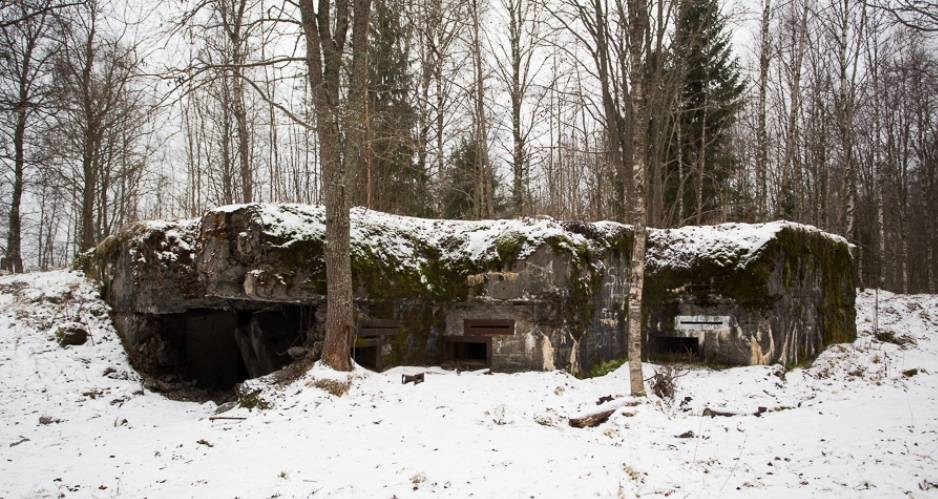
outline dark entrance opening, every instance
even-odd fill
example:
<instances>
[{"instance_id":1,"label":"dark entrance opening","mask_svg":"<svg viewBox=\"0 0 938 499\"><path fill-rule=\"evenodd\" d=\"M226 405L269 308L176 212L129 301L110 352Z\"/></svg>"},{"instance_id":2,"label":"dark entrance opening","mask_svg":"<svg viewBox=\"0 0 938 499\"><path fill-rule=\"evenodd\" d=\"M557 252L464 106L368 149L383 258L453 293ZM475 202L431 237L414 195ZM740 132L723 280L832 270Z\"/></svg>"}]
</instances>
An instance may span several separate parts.
<instances>
[{"instance_id":1,"label":"dark entrance opening","mask_svg":"<svg viewBox=\"0 0 938 499\"><path fill-rule=\"evenodd\" d=\"M679 361L694 361L700 359L699 339L695 337L657 337L654 343L654 347L655 357L660 360Z\"/></svg>"},{"instance_id":2,"label":"dark entrance opening","mask_svg":"<svg viewBox=\"0 0 938 499\"><path fill-rule=\"evenodd\" d=\"M250 377L259 377L273 372L289 364L293 359L288 352L291 347L303 345L309 325L308 313L301 306L285 306L281 308L251 312L246 321L242 321L234 335L241 355L245 363Z\"/></svg>"},{"instance_id":3,"label":"dark entrance opening","mask_svg":"<svg viewBox=\"0 0 938 499\"><path fill-rule=\"evenodd\" d=\"M454 367L464 369L478 369L489 367L491 359L491 339L487 337L475 336L457 336L444 338L444 367Z\"/></svg>"},{"instance_id":4,"label":"dark entrance opening","mask_svg":"<svg viewBox=\"0 0 938 499\"><path fill-rule=\"evenodd\" d=\"M360 322L358 334L354 344L353 353L353 358L358 365L376 371L383 370L382 355L382 350L388 338L399 331L401 327L401 322L397 320L365 320Z\"/></svg>"},{"instance_id":5,"label":"dark entrance opening","mask_svg":"<svg viewBox=\"0 0 938 499\"><path fill-rule=\"evenodd\" d=\"M375 371L379 370L380 359L379 358L379 346L377 345L364 346L356 345L354 352L354 361L361 366Z\"/></svg>"},{"instance_id":6,"label":"dark entrance opening","mask_svg":"<svg viewBox=\"0 0 938 499\"><path fill-rule=\"evenodd\" d=\"M246 380L271 373L291 363L293 359L288 353L289 347L303 345L312 319L309 306L285 306L264 310L246 310L238 311L207 309L193 309L182 313L145 316L134 323L124 320L125 330L129 328L141 339L128 350L135 353L131 360L140 371L169 383L183 385L193 381L196 388L213 391L225 391Z\"/></svg>"},{"instance_id":7,"label":"dark entrance opening","mask_svg":"<svg viewBox=\"0 0 938 499\"><path fill-rule=\"evenodd\" d=\"M208 310L193 310L186 313L184 318L185 332L185 358L189 375L199 387L209 389L227 389L234 385L247 379L249 374L235 338L238 322L237 314L232 312Z\"/></svg>"}]
</instances>

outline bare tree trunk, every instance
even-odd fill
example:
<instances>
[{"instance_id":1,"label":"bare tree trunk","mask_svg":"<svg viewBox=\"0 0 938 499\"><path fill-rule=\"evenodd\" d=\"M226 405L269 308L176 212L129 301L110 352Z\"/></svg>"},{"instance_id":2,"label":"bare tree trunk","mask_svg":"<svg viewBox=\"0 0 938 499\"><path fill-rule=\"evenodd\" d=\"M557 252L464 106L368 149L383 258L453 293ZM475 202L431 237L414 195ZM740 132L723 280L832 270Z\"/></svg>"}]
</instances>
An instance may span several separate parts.
<instances>
[{"instance_id":1,"label":"bare tree trunk","mask_svg":"<svg viewBox=\"0 0 938 499\"><path fill-rule=\"evenodd\" d=\"M23 264L21 252L21 220L20 209L23 192L25 161L24 148L26 124L26 102L22 100L24 89L21 85L21 101L17 107L14 134L14 177L10 211L6 254L3 259L2 269L17 273L23 272Z\"/></svg>"},{"instance_id":2,"label":"bare tree trunk","mask_svg":"<svg viewBox=\"0 0 938 499\"><path fill-rule=\"evenodd\" d=\"M475 212L476 218L489 217L494 217L494 208L493 181L488 158L488 135L487 120L485 108L485 77L482 61L481 18L479 0L471 0L472 31L470 48L472 55L474 74L474 112L476 152L475 156L477 181L476 192Z\"/></svg>"},{"instance_id":3,"label":"bare tree trunk","mask_svg":"<svg viewBox=\"0 0 938 499\"><path fill-rule=\"evenodd\" d=\"M936 203L936 179L935 171L938 161L938 151L933 150L923 162L925 166L925 184L924 201L927 212L933 216L925 216L925 222L926 234L924 240L926 247L926 292L933 293L938 292L938 280L936 280L935 259L936 248L938 244L938 231L936 227L934 214L938 213L938 203ZM938 126L931 133L938 132Z\"/></svg>"},{"instance_id":4,"label":"bare tree trunk","mask_svg":"<svg viewBox=\"0 0 938 499\"><path fill-rule=\"evenodd\" d=\"M802 186L796 183L800 175L796 171L797 158L799 154L799 125L798 120L801 108L801 84L803 64L807 34L807 22L810 9L809 0L804 0L801 18L792 37L795 51L793 57L790 71L791 85L790 96L791 102L787 119L787 133L783 164L783 179L782 186L784 196L801 196ZM794 212L790 214L795 220L799 220L802 215L799 208L801 203L797 202L793 208Z\"/></svg>"},{"instance_id":5,"label":"bare tree trunk","mask_svg":"<svg viewBox=\"0 0 938 499\"><path fill-rule=\"evenodd\" d=\"M511 5L518 8L511 10L510 38L512 79L511 86L511 112L513 148L512 152L513 172L513 202L516 215L525 215L524 185L524 171L526 159L525 139L522 133L521 117L523 94L521 75L521 64L520 39L522 27L522 0L518 0Z\"/></svg>"},{"instance_id":6,"label":"bare tree trunk","mask_svg":"<svg viewBox=\"0 0 938 499\"><path fill-rule=\"evenodd\" d=\"M883 267L885 260L885 229L883 203L883 198L881 190L882 160L881 155L882 145L881 141L882 123L881 116L882 112L881 91L879 47L875 32L871 48L867 50L869 68L871 73L871 81L873 97L873 142L871 146L871 161L872 192L874 198L876 218L875 227L877 236L876 259L876 272L874 286L878 289L882 289L884 278Z\"/></svg>"},{"instance_id":7,"label":"bare tree trunk","mask_svg":"<svg viewBox=\"0 0 938 499\"><path fill-rule=\"evenodd\" d=\"M245 61L244 44L244 18L247 0L222 0L219 5L223 26L231 46L232 82L233 113L235 118L238 147L239 173L241 184L241 202L248 203L253 202L253 176L251 166L251 151L250 140L245 103L243 75L243 65Z\"/></svg>"},{"instance_id":8,"label":"bare tree trunk","mask_svg":"<svg viewBox=\"0 0 938 499\"><path fill-rule=\"evenodd\" d=\"M630 284L628 318L629 322L629 357L630 389L633 396L645 395L642 368L642 309L646 243L645 168L647 124L643 83L644 41L648 27L647 0L629 0L629 48L631 63L630 79L632 86L631 98L632 116L631 131L632 171L633 175L632 198L634 236L630 268Z\"/></svg>"},{"instance_id":9,"label":"bare tree trunk","mask_svg":"<svg viewBox=\"0 0 938 499\"><path fill-rule=\"evenodd\" d=\"M95 226L94 221L95 187L97 182L95 169L90 152L90 150L83 155L82 162L82 169L84 182L82 186L81 205L81 230L80 250L84 251L95 246Z\"/></svg>"},{"instance_id":10,"label":"bare tree trunk","mask_svg":"<svg viewBox=\"0 0 938 499\"><path fill-rule=\"evenodd\" d=\"M224 204L230 204L234 203L235 188L234 184L232 155L231 134L231 100L227 72L223 72L222 76L221 85L222 112L221 147L222 159L221 163L222 171L222 199Z\"/></svg>"},{"instance_id":11,"label":"bare tree trunk","mask_svg":"<svg viewBox=\"0 0 938 499\"><path fill-rule=\"evenodd\" d=\"M5 111L13 111L13 178L8 219L8 230L5 255L0 261L0 269L18 273L24 272L22 249L22 200L24 192L26 161L26 132L31 108L38 107L44 85L43 76L53 60L49 56L50 48L44 48L46 38L54 19L48 10L54 7L48 0L38 2L17 2L4 5L0 22L0 44L3 48L3 61L0 78L8 83L3 86L13 90L12 94L0 95L0 106L13 106ZM43 258L41 245L38 258ZM39 233L41 234L43 225L41 221ZM43 183L43 195L47 186Z\"/></svg>"},{"instance_id":12,"label":"bare tree trunk","mask_svg":"<svg viewBox=\"0 0 938 499\"><path fill-rule=\"evenodd\" d=\"M757 220L764 220L767 215L767 179L768 147L766 117L766 104L769 66L771 61L770 46L770 35L769 31L771 16L771 0L763 0L761 27L761 39L759 57L758 100L758 105L756 139L757 143L756 160L756 184Z\"/></svg>"},{"instance_id":13,"label":"bare tree trunk","mask_svg":"<svg viewBox=\"0 0 938 499\"><path fill-rule=\"evenodd\" d=\"M83 42L84 59L79 82L81 95L80 100L81 111L86 119L85 128L82 135L82 176L83 180L81 202L81 229L80 250L84 251L93 247L96 242L95 237L94 210L97 181L97 174L94 155L96 149L95 136L98 133L96 111L92 95L92 71L94 63L97 12L92 11L89 31L86 38ZM92 4L92 9L98 7Z\"/></svg>"},{"instance_id":14,"label":"bare tree trunk","mask_svg":"<svg viewBox=\"0 0 938 499\"><path fill-rule=\"evenodd\" d=\"M436 155L436 173L441 176L444 170L445 160L444 150L445 142L445 117L444 113L445 101L443 65L439 60L434 76L436 93L436 128L435 133Z\"/></svg>"},{"instance_id":15,"label":"bare tree trunk","mask_svg":"<svg viewBox=\"0 0 938 499\"><path fill-rule=\"evenodd\" d=\"M508 29L509 54L507 63L510 68L510 74L504 74L509 71L503 71L503 76L506 80L510 99L511 130L512 136L512 199L513 211L516 216L526 214L525 184L525 171L527 159L526 136L522 129L522 108L529 79L528 71L532 48L531 46L522 47L522 37L526 29L533 29L526 26L527 21L534 25L538 19L527 19L528 9L524 0L506 0L503 4L509 14Z\"/></svg>"},{"instance_id":16,"label":"bare tree trunk","mask_svg":"<svg viewBox=\"0 0 938 499\"><path fill-rule=\"evenodd\" d=\"M312 0L303 0L300 5L303 27L307 45L306 59L317 118L320 156L324 180L324 196L326 211L326 242L324 250L327 280L327 310L322 360L333 369L346 371L351 369L351 342L354 329L354 312L350 249L350 205L353 188L354 171L364 152L364 131L362 127L367 80L367 35L370 13L370 0L354 0L352 47L352 65L349 80L350 90L344 114L340 101L339 87L342 73L343 53L351 12L347 1L337 2L334 21L328 7L315 10ZM341 126L347 134L344 152L341 148Z\"/></svg>"},{"instance_id":17,"label":"bare tree trunk","mask_svg":"<svg viewBox=\"0 0 938 499\"><path fill-rule=\"evenodd\" d=\"M247 203L252 202L254 197L253 190L253 178L250 159L251 154L248 131L248 127L244 102L244 96L243 83L241 79L240 70L237 70L232 82L234 98L234 113L237 126L238 149L239 159L239 171L241 179L242 202Z\"/></svg>"},{"instance_id":18,"label":"bare tree trunk","mask_svg":"<svg viewBox=\"0 0 938 499\"><path fill-rule=\"evenodd\" d=\"M838 37L839 87L839 127L841 138L842 158L842 169L847 179L847 186L845 214L846 222L846 236L852 240L856 240L857 175L853 154L853 144L854 132L853 127L855 91L857 64L857 54L849 54L849 40L851 21L851 0L843 0ZM863 18L865 22L865 6L861 6ZM862 33L858 31L853 37L859 37ZM856 43L858 52L860 44ZM859 265L862 269L862 260Z\"/></svg>"},{"instance_id":19,"label":"bare tree trunk","mask_svg":"<svg viewBox=\"0 0 938 499\"><path fill-rule=\"evenodd\" d=\"M678 168L677 195L677 225L683 225L685 220L684 211L684 198L685 192L684 185L685 179L683 157L683 151L682 119L680 115L680 109L675 109L677 116L674 120L676 131L675 143L679 146L676 147L676 160Z\"/></svg>"},{"instance_id":20,"label":"bare tree trunk","mask_svg":"<svg viewBox=\"0 0 938 499\"><path fill-rule=\"evenodd\" d=\"M697 162L695 186L696 192L696 214L695 223L700 226L702 223L704 209L703 202L703 195L705 175L707 148L707 134L708 108L709 104L707 101L708 94L706 94L703 102L700 145Z\"/></svg>"}]
</instances>

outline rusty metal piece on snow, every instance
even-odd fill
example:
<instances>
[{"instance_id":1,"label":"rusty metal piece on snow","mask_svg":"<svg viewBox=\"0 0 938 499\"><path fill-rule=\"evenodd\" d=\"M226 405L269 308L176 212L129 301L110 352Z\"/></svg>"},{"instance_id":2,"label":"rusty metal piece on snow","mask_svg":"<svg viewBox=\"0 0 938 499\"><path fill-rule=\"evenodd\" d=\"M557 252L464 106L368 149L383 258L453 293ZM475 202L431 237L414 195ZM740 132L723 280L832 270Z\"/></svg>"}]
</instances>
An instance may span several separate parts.
<instances>
[{"instance_id":1,"label":"rusty metal piece on snow","mask_svg":"<svg viewBox=\"0 0 938 499\"><path fill-rule=\"evenodd\" d=\"M605 395L607 396L602 396L597 400L596 405L600 405L607 402L614 400L614 397L611 395Z\"/></svg>"},{"instance_id":2,"label":"rusty metal piece on snow","mask_svg":"<svg viewBox=\"0 0 938 499\"><path fill-rule=\"evenodd\" d=\"M412 383L416 385L425 381L425 373L421 373L413 375L402 374L402 384Z\"/></svg>"}]
</instances>

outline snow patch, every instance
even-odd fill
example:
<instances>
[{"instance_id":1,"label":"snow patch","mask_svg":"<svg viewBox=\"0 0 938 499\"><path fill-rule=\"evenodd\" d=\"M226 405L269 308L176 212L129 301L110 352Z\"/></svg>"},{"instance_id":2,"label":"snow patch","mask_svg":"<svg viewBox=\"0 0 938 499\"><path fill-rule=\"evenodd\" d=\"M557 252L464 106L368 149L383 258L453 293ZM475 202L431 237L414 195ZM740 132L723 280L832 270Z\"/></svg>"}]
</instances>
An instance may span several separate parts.
<instances>
[{"instance_id":1,"label":"snow patch","mask_svg":"<svg viewBox=\"0 0 938 499\"><path fill-rule=\"evenodd\" d=\"M319 364L287 384L267 377L244 384L271 404L267 410L225 407L218 415L214 403L175 402L143 389L138 375L130 368L103 303L79 273L53 272L0 277L0 493L7 497L108 496L327 497L607 497L611 496L694 497L788 497L792 494L815 497L867 496L888 497L923 494L936 479L934 457L938 418L938 296L879 293L879 331L874 330L875 295L867 290L858 295L858 340L828 349L810 367L786 371L778 366L752 366L718 370L695 367L679 368L674 401L651 397L637 402L629 397L627 365L603 377L582 380L560 371L509 374L447 371L434 367L400 367L378 374L361 369L341 374ZM61 348L51 338L56 326L74 322L88 329L91 339L84 345ZM608 421L595 428L571 429L567 418L615 408ZM351 384L339 396L315 384L316 379ZM401 375L425 373L425 383L403 385ZM738 415L704 417L705 409ZM644 364L646 379L660 366Z\"/></svg>"}]
</instances>

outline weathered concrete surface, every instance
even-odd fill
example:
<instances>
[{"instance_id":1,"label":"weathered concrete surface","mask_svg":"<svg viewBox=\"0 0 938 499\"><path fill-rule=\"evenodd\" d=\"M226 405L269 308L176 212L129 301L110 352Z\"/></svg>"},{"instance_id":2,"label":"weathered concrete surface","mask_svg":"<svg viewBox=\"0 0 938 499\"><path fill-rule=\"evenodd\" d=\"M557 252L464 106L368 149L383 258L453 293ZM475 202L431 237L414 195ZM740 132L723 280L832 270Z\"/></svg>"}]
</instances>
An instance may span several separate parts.
<instances>
[{"instance_id":1,"label":"weathered concrete surface","mask_svg":"<svg viewBox=\"0 0 938 499\"><path fill-rule=\"evenodd\" d=\"M114 310L158 314L183 312L195 308L219 307L220 302L206 295L204 285L199 281L195 266L198 220L176 222L154 222L136 223L102 241L91 253L80 256L75 265L84 270L87 276L101 283L103 296Z\"/></svg>"},{"instance_id":2,"label":"weathered concrete surface","mask_svg":"<svg viewBox=\"0 0 938 499\"><path fill-rule=\"evenodd\" d=\"M671 336L694 336L698 338L702 359L725 364L799 364L813 359L829 344L855 340L855 294L853 264L849 246L844 241L806 226L784 223L752 258L742 261L737 258L717 259L704 256L686 265L653 266L645 293L648 299L646 337L653 346L655 338ZM675 316L727 316L730 328L692 333L675 331ZM664 244L674 244L673 239L661 238L652 242L651 253Z\"/></svg>"},{"instance_id":3,"label":"weathered concrete surface","mask_svg":"<svg viewBox=\"0 0 938 499\"><path fill-rule=\"evenodd\" d=\"M514 334L487 337L490 367L497 370L565 369L580 374L596 363L625 356L631 228L616 223L564 223L537 219L467 222L414 219L355 209L352 216L353 277L359 320L399 321L397 329L378 339L361 338L360 346L380 344L381 365L438 364L446 360L448 338L462 336L465 319L514 319ZM324 223L321 208L299 205L254 205L223 207L206 213L200 221L138 224L107 240L80 260L88 275L100 282L131 357L140 370L186 371L194 355L214 355L185 345L204 328L178 317L210 311L229 313L236 323L219 329L234 340L244 377L266 374L290 361L286 349L300 345L316 350L323 337L325 273L322 252ZM847 242L804 225L780 223L754 226L732 225L650 231L644 317L647 357L663 358L660 346L680 336L697 338L696 359L729 364L801 363L810 360L829 344L855 338L853 264ZM675 327L676 316L725 316L720 326L686 332ZM201 374L206 384L218 381ZM201 368L188 368L190 378Z\"/></svg>"}]
</instances>

